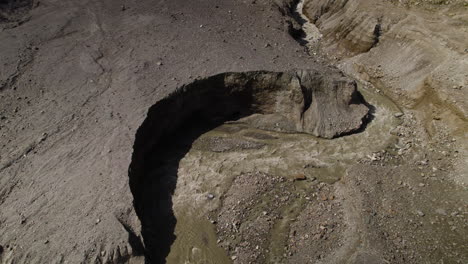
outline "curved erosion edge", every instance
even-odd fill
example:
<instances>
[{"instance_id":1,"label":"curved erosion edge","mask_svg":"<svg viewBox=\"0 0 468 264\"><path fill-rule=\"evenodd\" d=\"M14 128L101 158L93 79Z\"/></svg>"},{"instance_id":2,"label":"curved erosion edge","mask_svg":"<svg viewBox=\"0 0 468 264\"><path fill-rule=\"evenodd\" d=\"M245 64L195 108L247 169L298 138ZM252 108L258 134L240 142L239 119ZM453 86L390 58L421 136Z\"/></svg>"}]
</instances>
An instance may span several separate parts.
<instances>
[{"instance_id":1,"label":"curved erosion edge","mask_svg":"<svg viewBox=\"0 0 468 264\"><path fill-rule=\"evenodd\" d=\"M177 167L170 172L155 172L155 168L162 167L167 157L166 152L174 150L174 144L185 145L176 156L181 159L189 150L192 142L202 134L227 121L239 120L257 128L292 133L306 133L329 139L359 131L364 128L369 119L369 106L357 90L356 83L337 70L329 69L320 72L316 71L269 72L261 71L238 73L224 73L196 81L184 86L151 107L145 120L137 131L132 159L129 169L130 188L134 198L134 207L142 226L141 234L145 245L145 256L150 263L159 263L164 261L175 238L174 232L176 219L172 210L171 196L174 192L177 180Z\"/></svg>"}]
</instances>

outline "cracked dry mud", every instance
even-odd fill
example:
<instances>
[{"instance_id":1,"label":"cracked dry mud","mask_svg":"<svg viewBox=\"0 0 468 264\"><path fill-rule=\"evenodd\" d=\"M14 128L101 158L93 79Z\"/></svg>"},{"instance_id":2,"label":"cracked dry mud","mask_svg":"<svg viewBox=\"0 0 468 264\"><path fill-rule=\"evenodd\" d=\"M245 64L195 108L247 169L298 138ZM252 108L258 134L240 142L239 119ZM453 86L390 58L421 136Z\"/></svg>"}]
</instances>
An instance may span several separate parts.
<instances>
[{"instance_id":1,"label":"cracked dry mud","mask_svg":"<svg viewBox=\"0 0 468 264\"><path fill-rule=\"evenodd\" d=\"M0 0L0 263L390 263L468 263L467 182L468 125L467 120L467 6L464 1L404 0L347 0L163 1L54 1Z\"/></svg>"}]
</instances>

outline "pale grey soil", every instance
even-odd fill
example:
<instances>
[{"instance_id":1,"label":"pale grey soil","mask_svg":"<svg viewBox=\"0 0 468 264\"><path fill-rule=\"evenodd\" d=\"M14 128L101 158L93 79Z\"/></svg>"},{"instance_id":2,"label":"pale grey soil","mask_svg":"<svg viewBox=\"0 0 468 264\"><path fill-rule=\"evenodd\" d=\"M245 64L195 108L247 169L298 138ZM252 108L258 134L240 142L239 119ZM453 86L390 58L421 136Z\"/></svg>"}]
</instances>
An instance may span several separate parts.
<instances>
[{"instance_id":1,"label":"pale grey soil","mask_svg":"<svg viewBox=\"0 0 468 264\"><path fill-rule=\"evenodd\" d=\"M0 263L145 263L210 263L468 263L467 183L466 58L466 5L458 1L352 1L342 10L347 1L310 0L304 5L310 15L319 6L335 3L324 13L310 18L318 27L307 26L315 35L313 47L302 45L300 27L291 17L295 2L291 0L220 1L208 0L187 1L179 0L16 1L0 0ZM164 237L156 250L163 258L151 259L151 246L144 239L145 228L135 211L128 175L137 131L146 118L149 108L182 85L224 72L267 71L284 72L295 69L324 70L331 62L359 81L360 90L374 108L374 120L360 133L329 140L303 135L261 130L237 123L210 127L193 139L192 127L185 130L187 136L176 142L167 142L159 160L165 165L150 172L160 176L145 184L170 190L149 201L160 207L155 213L169 228L154 237ZM375 43L375 21L382 24L382 37Z\"/></svg>"},{"instance_id":2,"label":"pale grey soil","mask_svg":"<svg viewBox=\"0 0 468 264\"><path fill-rule=\"evenodd\" d=\"M135 233L139 233L139 221L133 212L132 196L128 184L128 171L136 130L141 124L149 107L179 86L192 81L199 76L209 76L221 72L255 70L272 70L281 71L294 68L316 68L312 58L305 55L301 46L288 35L285 18L270 1L258 1L254 4L235 1L57 1L45 0L32 9L24 23L17 24L5 23L0 33L0 79L2 83L0 102L0 244L5 249L1 260L30 263L67 261L71 263L92 262L97 257L125 260L136 253L129 244L129 234L120 222L127 224Z\"/></svg>"}]
</instances>

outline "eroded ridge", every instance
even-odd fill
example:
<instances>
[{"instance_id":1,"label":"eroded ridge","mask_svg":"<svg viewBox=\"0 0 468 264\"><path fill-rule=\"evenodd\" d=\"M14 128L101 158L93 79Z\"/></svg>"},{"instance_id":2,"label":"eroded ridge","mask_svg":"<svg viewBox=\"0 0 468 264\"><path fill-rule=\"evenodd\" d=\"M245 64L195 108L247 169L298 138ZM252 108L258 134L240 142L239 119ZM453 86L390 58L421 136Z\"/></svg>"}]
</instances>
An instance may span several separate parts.
<instances>
[{"instance_id":1,"label":"eroded ridge","mask_svg":"<svg viewBox=\"0 0 468 264\"><path fill-rule=\"evenodd\" d=\"M145 121L137 132L132 160L129 171L130 185L134 198L134 206L142 225L142 232L147 258L152 263L162 262L169 253L171 244L175 241L174 229L177 221L172 208L172 197L177 184L179 162L191 148L191 144L201 135L228 121L236 120L258 129L290 133L305 133L329 139L358 131L365 126L369 112L369 107L356 88L356 83L338 71L329 69L323 72L316 71L268 72L225 73L199 80L182 87L172 94L152 106Z\"/></svg>"}]
</instances>

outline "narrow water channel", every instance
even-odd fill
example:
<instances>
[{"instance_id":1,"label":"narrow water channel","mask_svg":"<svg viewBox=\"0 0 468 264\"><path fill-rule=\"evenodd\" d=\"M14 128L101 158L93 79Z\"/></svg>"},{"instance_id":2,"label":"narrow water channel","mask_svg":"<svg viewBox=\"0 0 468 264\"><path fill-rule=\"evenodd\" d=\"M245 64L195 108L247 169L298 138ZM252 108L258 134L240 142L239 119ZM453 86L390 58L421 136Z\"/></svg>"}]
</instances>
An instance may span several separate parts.
<instances>
[{"instance_id":1,"label":"narrow water channel","mask_svg":"<svg viewBox=\"0 0 468 264\"><path fill-rule=\"evenodd\" d=\"M175 232L176 237L166 263L227 263L232 262L224 249L220 248L215 224L206 216L219 208L235 177L247 173L260 172L279 177L289 178L294 175L303 174L317 182L334 183L342 177L348 166L355 164L357 160L395 143L395 138L388 132L398 124L399 120L393 116L399 109L383 96L360 88L361 93L369 103L375 106L372 121L363 132L331 140L318 138L307 134L297 134L281 133L256 129L246 125L242 121L226 123L204 134L194 141L190 150L178 163L178 179L173 199L173 207L177 221ZM304 208L306 200L298 199L291 203L288 209L280 210L282 215L269 234L268 250L271 260L281 259L291 223ZM296 192L307 192L315 182L306 181L299 186L294 186ZM223 149L217 149L213 143L227 143ZM258 197L258 199L274 199L267 194ZM264 210L260 207L253 210ZM209 199L212 194L215 198Z\"/></svg>"}]
</instances>

